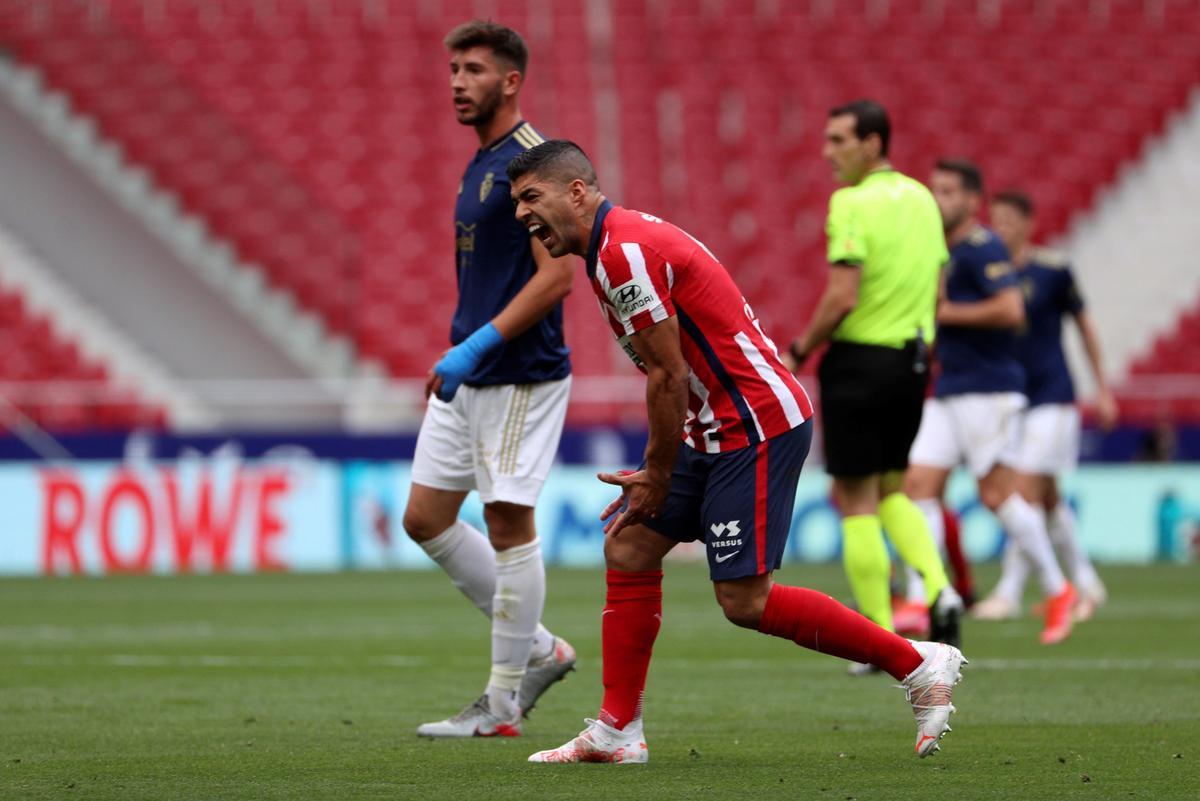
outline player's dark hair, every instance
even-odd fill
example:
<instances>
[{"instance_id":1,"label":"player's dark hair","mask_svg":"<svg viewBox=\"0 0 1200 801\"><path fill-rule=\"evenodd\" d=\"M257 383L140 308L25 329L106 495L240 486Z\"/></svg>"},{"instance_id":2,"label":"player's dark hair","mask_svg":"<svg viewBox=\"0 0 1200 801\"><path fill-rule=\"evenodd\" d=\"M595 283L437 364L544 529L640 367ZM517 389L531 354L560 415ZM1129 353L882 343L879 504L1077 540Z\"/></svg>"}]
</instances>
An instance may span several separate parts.
<instances>
[{"instance_id":1,"label":"player's dark hair","mask_svg":"<svg viewBox=\"0 0 1200 801\"><path fill-rule=\"evenodd\" d=\"M830 118L846 115L852 115L855 119L855 136L861 140L872 134L879 135L881 147L880 156L885 158L888 154L890 135L890 122L887 112L881 104L869 99L859 99L831 109L829 113Z\"/></svg>"},{"instance_id":2,"label":"player's dark hair","mask_svg":"<svg viewBox=\"0 0 1200 801\"><path fill-rule=\"evenodd\" d=\"M960 177L964 189L970 192L978 194L983 193L984 185L982 173L978 166L970 160L957 158L944 158L938 160L934 166L937 171L954 173Z\"/></svg>"},{"instance_id":3,"label":"player's dark hair","mask_svg":"<svg viewBox=\"0 0 1200 801\"><path fill-rule=\"evenodd\" d=\"M1036 209L1035 204L1027 193L1019 189L1006 189L995 194L992 198L992 205L1000 204L1007 205L1015 209L1026 218L1033 218Z\"/></svg>"},{"instance_id":4,"label":"player's dark hair","mask_svg":"<svg viewBox=\"0 0 1200 801\"><path fill-rule=\"evenodd\" d=\"M581 179L588 185L594 187L598 186L596 172L589 158L580 146L571 141L557 139L546 141L515 156L507 165L507 172L510 182L515 183L518 178L530 173L546 177L552 177L564 183L568 183L576 179Z\"/></svg>"},{"instance_id":5,"label":"player's dark hair","mask_svg":"<svg viewBox=\"0 0 1200 801\"><path fill-rule=\"evenodd\" d=\"M449 32L444 39L445 46L452 51L461 51L481 46L490 48L497 59L505 61L524 76L528 62L528 48L521 35L512 29L489 20L476 19L459 25Z\"/></svg>"}]
</instances>

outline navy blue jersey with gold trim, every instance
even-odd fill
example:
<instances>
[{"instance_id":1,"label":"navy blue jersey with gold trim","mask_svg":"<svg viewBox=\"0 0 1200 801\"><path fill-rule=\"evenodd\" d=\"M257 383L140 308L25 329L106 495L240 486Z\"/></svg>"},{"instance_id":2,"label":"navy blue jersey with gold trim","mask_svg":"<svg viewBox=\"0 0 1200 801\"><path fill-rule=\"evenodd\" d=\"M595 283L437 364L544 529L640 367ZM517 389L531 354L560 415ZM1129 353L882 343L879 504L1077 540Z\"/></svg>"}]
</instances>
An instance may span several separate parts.
<instances>
[{"instance_id":1,"label":"navy blue jersey with gold trim","mask_svg":"<svg viewBox=\"0 0 1200 801\"><path fill-rule=\"evenodd\" d=\"M1075 399L1073 384L1062 345L1062 319L1064 315L1077 315L1085 308L1068 262L1063 254L1043 248L1034 248L1027 264L1019 269L1018 274L1026 305L1026 326L1018 341L1018 353L1027 376L1027 394L1031 406L1053 403L1064 404L1073 403Z\"/></svg>"},{"instance_id":2,"label":"navy blue jersey with gold trim","mask_svg":"<svg viewBox=\"0 0 1200 801\"><path fill-rule=\"evenodd\" d=\"M1015 330L942 325L938 328L936 348L941 370L935 384L935 395L939 397L970 393L1025 392L1024 371L1017 357ZM1017 278L1007 249L995 233L978 224L964 239L950 249L950 261L946 278L946 296L949 301L966 303L983 301L1006 289L1017 286Z\"/></svg>"},{"instance_id":3,"label":"navy blue jersey with gold trim","mask_svg":"<svg viewBox=\"0 0 1200 801\"><path fill-rule=\"evenodd\" d=\"M506 168L511 158L544 140L529 124L521 123L494 143L479 150L463 174L455 209L455 246L458 300L451 327L451 344L458 344L494 318L528 282L536 271L529 232L515 220ZM564 378L570 374L569 352L563 335L563 311L561 303L536 324L489 355L463 382L473 386L533 383Z\"/></svg>"}]
</instances>

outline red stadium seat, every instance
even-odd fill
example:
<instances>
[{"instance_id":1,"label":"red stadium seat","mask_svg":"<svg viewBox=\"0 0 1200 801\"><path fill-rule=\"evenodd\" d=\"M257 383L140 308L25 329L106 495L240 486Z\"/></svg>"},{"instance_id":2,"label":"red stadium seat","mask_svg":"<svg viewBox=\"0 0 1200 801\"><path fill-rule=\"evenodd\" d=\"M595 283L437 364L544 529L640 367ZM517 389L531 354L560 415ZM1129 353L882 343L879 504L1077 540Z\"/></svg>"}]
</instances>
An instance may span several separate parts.
<instances>
[{"instance_id":1,"label":"red stadium seat","mask_svg":"<svg viewBox=\"0 0 1200 801\"><path fill-rule=\"evenodd\" d=\"M127 428L134 423L161 426L166 422L162 410L135 400L123 400L118 404L131 410L125 419L114 416L107 375L102 366L83 360L76 344L59 336L45 317L28 313L20 295L0 288L0 340L8 344L0 358L0 382L33 382L37 385L24 388L29 393L9 398L8 393L22 390L0 390L0 401L13 402L24 415L48 430L67 433L91 427L112 427ZM13 422L5 410L9 403L0 403L0 429Z\"/></svg>"},{"instance_id":2,"label":"red stadium seat","mask_svg":"<svg viewBox=\"0 0 1200 801\"><path fill-rule=\"evenodd\" d=\"M1040 204L1045 235L1059 233L1200 82L1200 17L1184 3L1051 3L1050 11L1031 1L984 4L898 0L878 4L770 4L613 0L610 63L594 53L589 19L577 4L503 0L493 11L527 33L533 57L524 109L548 135L571 137L601 159L602 180L620 190L615 199L679 222L725 259L758 312L784 339L807 317L824 283L822 222L833 182L820 154L822 121L829 107L861 94L880 98L895 116L894 157L899 168L923 178L938 155L965 155L980 161L992 186L1024 184ZM49 17L22 13L0 2L0 43L33 66L196 214L303 304L399 375L422 375L445 342L454 289L448 213L462 169L477 143L450 115L442 35L477 9L465 0L380 6L386 13L366 16L361 0L266 4L205 0L106 4L112 15L83 12L77 0L46 0ZM571 297L568 330L578 373L607 374L615 370L612 349L595 334L594 309L583 286ZM721 64L721 84L695 62L699 52ZM613 118L596 100L611 88L618 100ZM1062 154L1062 136L1084 130L1071 154ZM1179 335L1194 347L1200 339L1190 322ZM0 303L0 322L16 312ZM615 147L621 163L603 163Z\"/></svg>"}]
</instances>

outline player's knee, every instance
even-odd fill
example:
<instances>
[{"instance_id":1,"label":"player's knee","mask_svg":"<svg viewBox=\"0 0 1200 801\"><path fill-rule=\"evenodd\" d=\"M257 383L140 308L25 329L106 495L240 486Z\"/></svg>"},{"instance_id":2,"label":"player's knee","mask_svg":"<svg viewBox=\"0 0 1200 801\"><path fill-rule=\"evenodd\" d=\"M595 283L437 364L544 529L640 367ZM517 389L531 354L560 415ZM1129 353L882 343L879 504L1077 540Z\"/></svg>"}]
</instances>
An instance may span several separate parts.
<instances>
[{"instance_id":1,"label":"player's knee","mask_svg":"<svg viewBox=\"0 0 1200 801\"><path fill-rule=\"evenodd\" d=\"M895 470L883 473L880 477L879 482L879 489L880 499L885 498L895 493L905 491L906 477L906 471Z\"/></svg>"},{"instance_id":2,"label":"player's knee","mask_svg":"<svg viewBox=\"0 0 1200 801\"><path fill-rule=\"evenodd\" d=\"M715 588L717 600L727 620L741 627L757 630L765 608L766 600L766 595L746 587L733 587L716 584Z\"/></svg>"},{"instance_id":3,"label":"player's knee","mask_svg":"<svg viewBox=\"0 0 1200 801\"><path fill-rule=\"evenodd\" d=\"M720 599L720 604L727 620L740 627L757 630L763 614L764 605L753 598L741 598L737 599Z\"/></svg>"},{"instance_id":4,"label":"player's knee","mask_svg":"<svg viewBox=\"0 0 1200 801\"><path fill-rule=\"evenodd\" d=\"M989 486L981 485L979 488L979 495L980 501L985 507L994 512L1002 505L1012 493L1012 488L1002 488L995 486Z\"/></svg>"},{"instance_id":5,"label":"player's knee","mask_svg":"<svg viewBox=\"0 0 1200 801\"><path fill-rule=\"evenodd\" d=\"M876 476L866 477L834 477L833 490L840 511L844 516L876 514L880 497L879 492L879 482Z\"/></svg>"},{"instance_id":6,"label":"player's knee","mask_svg":"<svg viewBox=\"0 0 1200 801\"><path fill-rule=\"evenodd\" d=\"M901 483L902 491L913 500L920 500L939 497L929 476L922 471L911 469L905 474Z\"/></svg>"},{"instance_id":7,"label":"player's knee","mask_svg":"<svg viewBox=\"0 0 1200 801\"><path fill-rule=\"evenodd\" d=\"M526 544L533 541L536 536L531 509L510 504L487 504L484 509L484 518L489 539L494 549L500 551Z\"/></svg>"},{"instance_id":8,"label":"player's knee","mask_svg":"<svg viewBox=\"0 0 1200 801\"><path fill-rule=\"evenodd\" d=\"M630 544L618 538L605 537L604 546L604 555L607 569L621 571L636 571L641 569L639 554Z\"/></svg>"},{"instance_id":9,"label":"player's knee","mask_svg":"<svg viewBox=\"0 0 1200 801\"><path fill-rule=\"evenodd\" d=\"M420 543L428 541L436 537L449 526L442 526L436 521L409 506L405 511L402 521L403 528L408 536L415 542Z\"/></svg>"},{"instance_id":10,"label":"player's knee","mask_svg":"<svg viewBox=\"0 0 1200 801\"><path fill-rule=\"evenodd\" d=\"M1047 513L1053 513L1061 501L1061 496L1055 483L1050 481L1044 488L1041 498L1042 505Z\"/></svg>"}]
</instances>

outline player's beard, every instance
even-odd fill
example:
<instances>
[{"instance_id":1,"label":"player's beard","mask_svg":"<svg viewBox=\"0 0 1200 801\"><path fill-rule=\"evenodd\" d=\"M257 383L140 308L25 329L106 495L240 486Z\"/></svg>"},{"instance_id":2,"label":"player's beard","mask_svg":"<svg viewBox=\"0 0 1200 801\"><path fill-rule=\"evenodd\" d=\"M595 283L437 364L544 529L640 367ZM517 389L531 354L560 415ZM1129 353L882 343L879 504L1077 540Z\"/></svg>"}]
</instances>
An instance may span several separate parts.
<instances>
[{"instance_id":1,"label":"player's beard","mask_svg":"<svg viewBox=\"0 0 1200 801\"><path fill-rule=\"evenodd\" d=\"M501 85L497 83L493 90L484 95L475 105L476 112L459 119L461 124L479 127L489 124L495 116L503 98Z\"/></svg>"},{"instance_id":2,"label":"player's beard","mask_svg":"<svg viewBox=\"0 0 1200 801\"><path fill-rule=\"evenodd\" d=\"M955 230L966 220L969 215L968 208L955 209L953 212L946 215L943 220L944 231L949 232Z\"/></svg>"}]
</instances>

